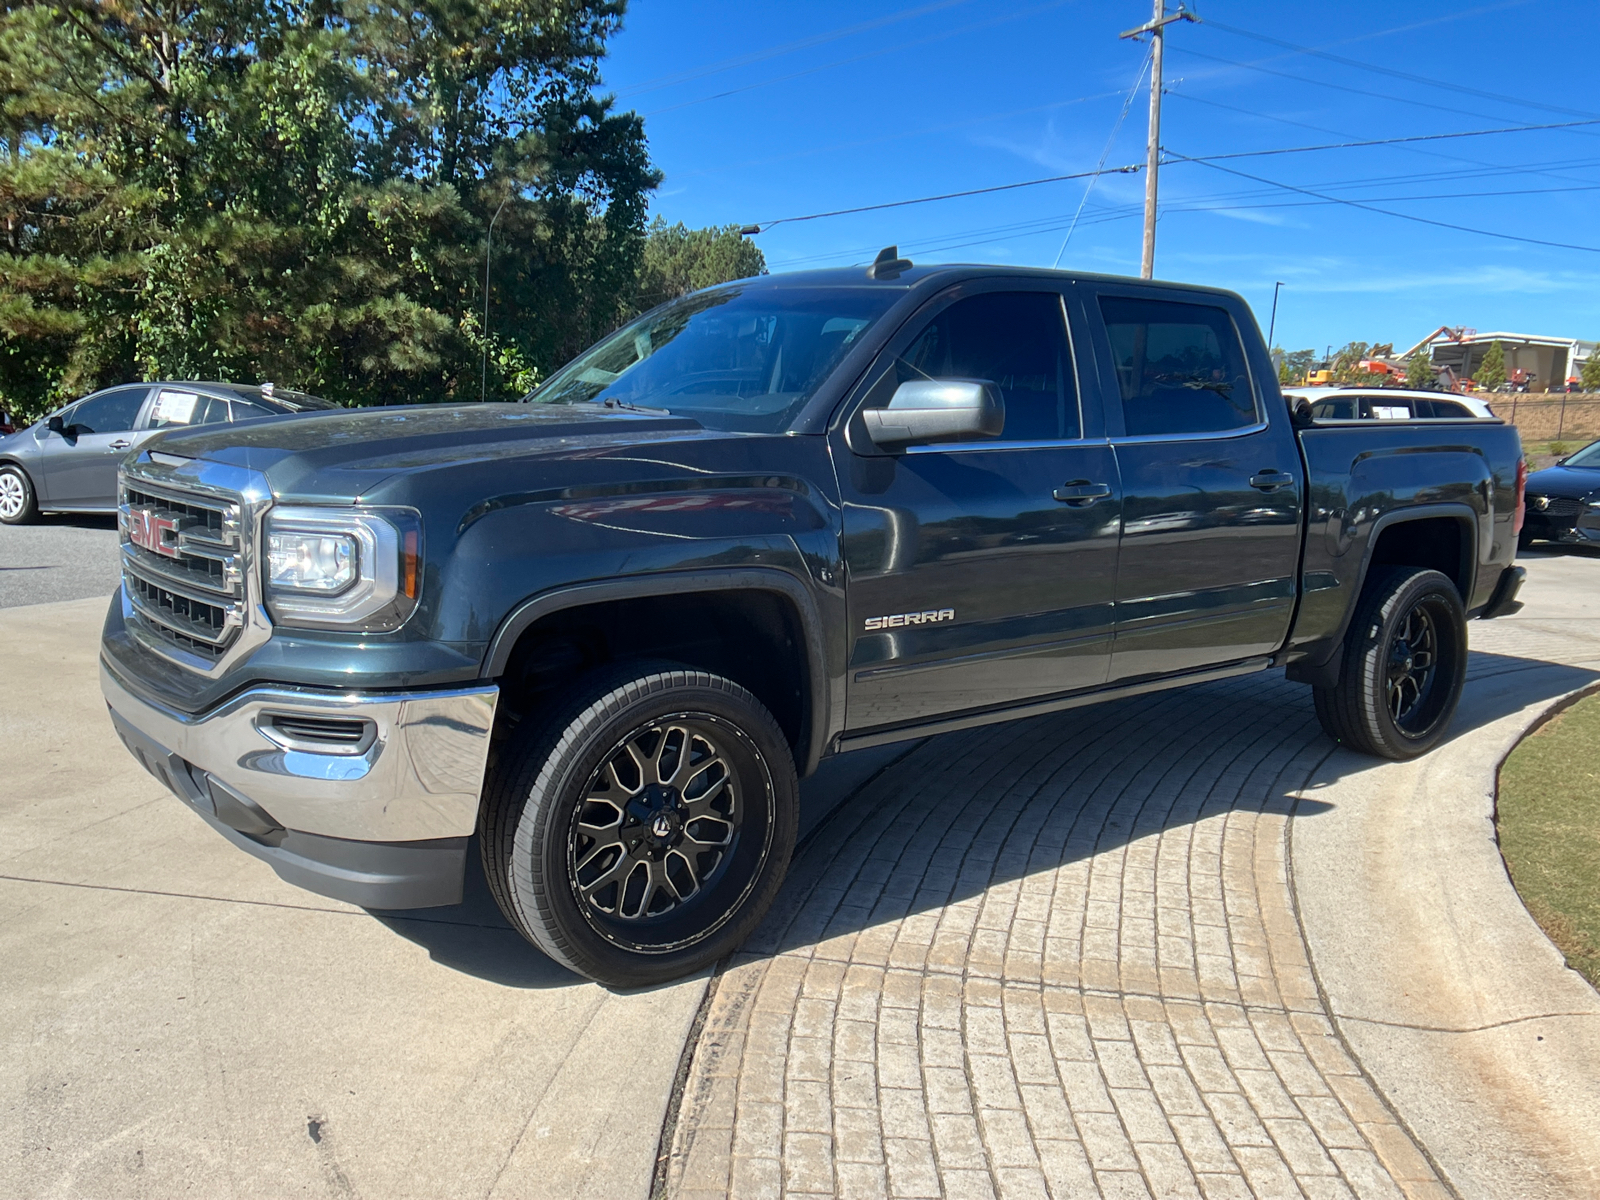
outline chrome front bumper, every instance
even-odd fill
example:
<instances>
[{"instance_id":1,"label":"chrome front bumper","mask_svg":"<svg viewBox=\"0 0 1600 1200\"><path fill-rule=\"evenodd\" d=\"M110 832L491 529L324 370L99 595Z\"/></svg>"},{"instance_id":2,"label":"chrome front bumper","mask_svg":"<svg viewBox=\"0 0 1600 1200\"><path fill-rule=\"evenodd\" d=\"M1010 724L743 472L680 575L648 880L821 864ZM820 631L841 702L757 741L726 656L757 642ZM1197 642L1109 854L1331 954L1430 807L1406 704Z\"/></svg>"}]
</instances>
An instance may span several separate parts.
<instances>
[{"instance_id":1,"label":"chrome front bumper","mask_svg":"<svg viewBox=\"0 0 1600 1200\"><path fill-rule=\"evenodd\" d=\"M101 662L101 687L120 737L142 764L235 844L270 863L283 878L317 892L373 908L402 908L454 903L459 900L467 839L475 827L498 693L495 685L401 693L338 693L272 686L256 686L200 716L182 713L137 697Z\"/></svg>"}]
</instances>

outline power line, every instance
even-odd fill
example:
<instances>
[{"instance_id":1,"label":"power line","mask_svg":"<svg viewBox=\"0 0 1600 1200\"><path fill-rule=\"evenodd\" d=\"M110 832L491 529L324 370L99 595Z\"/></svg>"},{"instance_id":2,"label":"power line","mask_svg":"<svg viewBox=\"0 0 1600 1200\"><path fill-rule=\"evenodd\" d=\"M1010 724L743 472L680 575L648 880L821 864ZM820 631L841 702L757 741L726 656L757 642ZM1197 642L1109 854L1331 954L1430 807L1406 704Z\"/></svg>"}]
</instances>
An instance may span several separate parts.
<instances>
[{"instance_id":1,"label":"power line","mask_svg":"<svg viewBox=\"0 0 1600 1200\"><path fill-rule=\"evenodd\" d=\"M1108 174L1133 174L1144 168L1142 164L1130 164L1114 168L1066 174L935 195L775 219L759 222L758 232L764 232L780 224L789 224L1012 190L1077 179L1086 179ZM1174 160L1210 164L1218 160L1375 146L1567 127L1580 124L1600 124L1600 118L1592 121L1515 127L1444 134L1416 135L1398 138L1376 139L1205 156L1171 155Z\"/></svg>"},{"instance_id":2,"label":"power line","mask_svg":"<svg viewBox=\"0 0 1600 1200\"><path fill-rule=\"evenodd\" d=\"M1563 243L1465 226L1375 207L1369 204L1340 197L1333 197L1304 188L1249 174L1207 159L1172 154L1173 160L1192 162L1262 184L1379 214L1438 227L1527 244L1600 253L1600 247Z\"/></svg>"},{"instance_id":3,"label":"power line","mask_svg":"<svg viewBox=\"0 0 1600 1200\"><path fill-rule=\"evenodd\" d=\"M1143 164L1131 164L1106 170L1079 172L955 192L776 219L760 222L759 231L764 232L777 225L810 221L837 216L848 215L1018 189L1050 183L1081 179L1102 174L1131 174L1143 170Z\"/></svg>"},{"instance_id":4,"label":"power line","mask_svg":"<svg viewBox=\"0 0 1600 1200\"><path fill-rule=\"evenodd\" d=\"M1446 81L1433 79L1299 45L1208 19L1205 24L1218 30L1283 48L1293 52L1321 58L1345 66L1462 94L1573 116L1596 117L1596 112L1571 109L1489 92Z\"/></svg>"},{"instance_id":5,"label":"power line","mask_svg":"<svg viewBox=\"0 0 1600 1200\"><path fill-rule=\"evenodd\" d=\"M1600 118L1586 120L1547 124L1514 126L1491 129L1352 141L1308 146L1237 152L1205 156L1191 160L1211 162L1229 159L1299 153L1336 149L1354 148L1456 139L1520 132L1562 129L1600 124Z\"/></svg>"},{"instance_id":6,"label":"power line","mask_svg":"<svg viewBox=\"0 0 1600 1200\"><path fill-rule=\"evenodd\" d=\"M1147 53L1110 134L1097 164L1096 173L1086 184L1077 209L1053 264L1058 266L1095 184L1098 180L1098 173L1102 170L1131 107L1134 97L1142 83L1145 72L1153 61L1154 47Z\"/></svg>"}]
</instances>

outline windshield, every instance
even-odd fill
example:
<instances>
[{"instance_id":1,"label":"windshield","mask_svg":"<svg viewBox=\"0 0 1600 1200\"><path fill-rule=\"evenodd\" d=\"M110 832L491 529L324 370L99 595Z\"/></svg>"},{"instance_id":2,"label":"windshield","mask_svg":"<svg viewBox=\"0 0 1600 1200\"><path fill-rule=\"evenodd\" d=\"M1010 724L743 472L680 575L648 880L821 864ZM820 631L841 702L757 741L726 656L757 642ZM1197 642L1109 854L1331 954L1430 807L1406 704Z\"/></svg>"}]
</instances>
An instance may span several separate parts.
<instances>
[{"instance_id":1,"label":"windshield","mask_svg":"<svg viewBox=\"0 0 1600 1200\"><path fill-rule=\"evenodd\" d=\"M1589 468L1600 468L1600 440L1577 452L1565 460L1565 465Z\"/></svg>"},{"instance_id":2,"label":"windshield","mask_svg":"<svg viewBox=\"0 0 1600 1200\"><path fill-rule=\"evenodd\" d=\"M641 318L593 346L528 396L524 402L557 404L606 403L657 409L693 418L714 429L755 432L781 432L862 334L900 295L896 288L732 286L690 295Z\"/></svg>"}]
</instances>

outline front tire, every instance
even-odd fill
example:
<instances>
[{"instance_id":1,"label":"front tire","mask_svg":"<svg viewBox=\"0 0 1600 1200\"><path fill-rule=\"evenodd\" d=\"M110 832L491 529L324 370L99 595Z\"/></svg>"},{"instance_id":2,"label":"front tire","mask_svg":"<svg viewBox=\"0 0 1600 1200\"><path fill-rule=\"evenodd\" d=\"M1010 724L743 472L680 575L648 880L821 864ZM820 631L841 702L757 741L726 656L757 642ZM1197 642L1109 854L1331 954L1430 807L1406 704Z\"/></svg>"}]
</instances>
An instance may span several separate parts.
<instances>
[{"instance_id":1,"label":"front tire","mask_svg":"<svg viewBox=\"0 0 1600 1200\"><path fill-rule=\"evenodd\" d=\"M36 493L29 477L22 468L14 464L0 465L0 524L19 525L33 523L38 517Z\"/></svg>"},{"instance_id":2,"label":"front tire","mask_svg":"<svg viewBox=\"0 0 1600 1200\"><path fill-rule=\"evenodd\" d=\"M1440 572L1407 567L1377 568L1363 591L1347 635L1339 682L1332 688L1313 688L1316 713L1325 731L1337 741L1363 753L1392 760L1408 760L1427 753L1442 739L1457 708L1465 680L1467 657L1466 617L1456 586Z\"/></svg>"},{"instance_id":3,"label":"front tire","mask_svg":"<svg viewBox=\"0 0 1600 1200\"><path fill-rule=\"evenodd\" d=\"M739 945L762 919L782 883L797 835L798 790L791 750L775 720L748 690L725 678L673 663L620 664L591 674L551 708L521 723L491 775L479 823L485 876L503 913L534 945L568 968L613 988L639 987L679 978L718 960Z\"/></svg>"}]
</instances>

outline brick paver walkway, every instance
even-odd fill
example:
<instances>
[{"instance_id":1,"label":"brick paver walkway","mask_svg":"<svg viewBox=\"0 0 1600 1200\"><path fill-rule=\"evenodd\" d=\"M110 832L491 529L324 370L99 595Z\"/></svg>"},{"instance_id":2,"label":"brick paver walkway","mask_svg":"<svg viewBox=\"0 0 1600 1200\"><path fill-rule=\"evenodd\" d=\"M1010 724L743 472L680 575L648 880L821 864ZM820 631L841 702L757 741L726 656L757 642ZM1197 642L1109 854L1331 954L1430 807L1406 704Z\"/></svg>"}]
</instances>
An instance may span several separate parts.
<instances>
[{"instance_id":1,"label":"brick paver walkway","mask_svg":"<svg viewBox=\"0 0 1600 1200\"><path fill-rule=\"evenodd\" d=\"M1320 1000L1294 912L1286 852L1289 812L1314 821L1317 800L1297 797L1313 769L1333 748L1313 720L1308 689L1260 676L928 740L866 788L804 850L770 920L716 983L673 1133L666 1183L672 1196L1117 1197L1427 1197L1448 1195L1422 1153L1346 1052Z\"/></svg>"}]
</instances>

